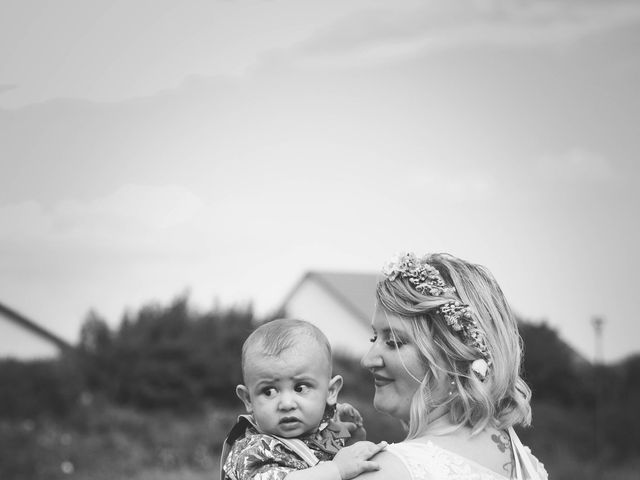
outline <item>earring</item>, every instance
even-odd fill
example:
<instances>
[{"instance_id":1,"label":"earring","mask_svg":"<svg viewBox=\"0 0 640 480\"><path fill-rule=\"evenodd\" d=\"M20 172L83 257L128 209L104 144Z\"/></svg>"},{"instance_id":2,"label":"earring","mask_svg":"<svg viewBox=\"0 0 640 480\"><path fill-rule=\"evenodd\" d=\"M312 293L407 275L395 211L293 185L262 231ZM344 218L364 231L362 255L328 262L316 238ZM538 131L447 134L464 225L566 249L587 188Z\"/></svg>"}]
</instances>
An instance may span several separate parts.
<instances>
[{"instance_id":1,"label":"earring","mask_svg":"<svg viewBox=\"0 0 640 480\"><path fill-rule=\"evenodd\" d=\"M455 382L456 381L452 380L449 382L450 384L448 395L451 396L452 396L454 392L453 391L455 387Z\"/></svg>"}]
</instances>

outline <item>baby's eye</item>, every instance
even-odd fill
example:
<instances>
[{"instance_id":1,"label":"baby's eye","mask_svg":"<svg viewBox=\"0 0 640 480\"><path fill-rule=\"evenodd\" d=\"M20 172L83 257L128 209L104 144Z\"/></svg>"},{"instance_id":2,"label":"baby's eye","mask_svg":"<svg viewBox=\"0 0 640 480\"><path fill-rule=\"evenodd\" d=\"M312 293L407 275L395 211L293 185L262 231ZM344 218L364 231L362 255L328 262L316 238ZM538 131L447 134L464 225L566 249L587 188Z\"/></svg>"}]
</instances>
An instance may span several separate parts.
<instances>
[{"instance_id":1,"label":"baby's eye","mask_svg":"<svg viewBox=\"0 0 640 480\"><path fill-rule=\"evenodd\" d=\"M295 391L298 393L305 393L310 389L309 385L305 384L299 384L295 386Z\"/></svg>"},{"instance_id":2,"label":"baby's eye","mask_svg":"<svg viewBox=\"0 0 640 480\"><path fill-rule=\"evenodd\" d=\"M266 387L264 388L263 388L261 393L266 396L269 397L275 395L276 391L277 390L273 387Z\"/></svg>"}]
</instances>

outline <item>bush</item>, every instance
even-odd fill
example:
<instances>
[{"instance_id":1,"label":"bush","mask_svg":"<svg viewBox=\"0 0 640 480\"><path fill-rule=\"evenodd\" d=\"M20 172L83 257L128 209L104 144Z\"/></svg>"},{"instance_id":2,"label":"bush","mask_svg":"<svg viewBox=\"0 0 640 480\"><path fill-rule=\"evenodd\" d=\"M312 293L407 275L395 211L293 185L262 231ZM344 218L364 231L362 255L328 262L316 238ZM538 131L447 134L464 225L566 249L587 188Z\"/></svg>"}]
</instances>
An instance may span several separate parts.
<instances>
[{"instance_id":1,"label":"bush","mask_svg":"<svg viewBox=\"0 0 640 480\"><path fill-rule=\"evenodd\" d=\"M0 419L31 419L43 416L65 416L69 414L80 394L82 382L75 369L76 365L75 360L64 357L58 360L40 360L34 361L0 360L0 383L3 387L0 391Z\"/></svg>"}]
</instances>

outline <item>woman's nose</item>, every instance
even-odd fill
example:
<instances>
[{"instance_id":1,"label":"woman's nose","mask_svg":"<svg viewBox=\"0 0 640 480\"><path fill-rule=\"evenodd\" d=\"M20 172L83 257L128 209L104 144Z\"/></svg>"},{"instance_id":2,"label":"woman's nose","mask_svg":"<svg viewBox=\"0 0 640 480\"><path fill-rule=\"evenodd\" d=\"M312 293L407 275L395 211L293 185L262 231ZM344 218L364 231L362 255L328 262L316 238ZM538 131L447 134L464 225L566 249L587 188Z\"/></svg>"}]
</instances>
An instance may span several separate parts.
<instances>
[{"instance_id":1,"label":"woman's nose","mask_svg":"<svg viewBox=\"0 0 640 480\"><path fill-rule=\"evenodd\" d=\"M378 368L382 367L383 363L382 358L377 351L376 344L377 343L373 343L370 348L367 352L362 358L360 363L362 367L367 369Z\"/></svg>"}]
</instances>

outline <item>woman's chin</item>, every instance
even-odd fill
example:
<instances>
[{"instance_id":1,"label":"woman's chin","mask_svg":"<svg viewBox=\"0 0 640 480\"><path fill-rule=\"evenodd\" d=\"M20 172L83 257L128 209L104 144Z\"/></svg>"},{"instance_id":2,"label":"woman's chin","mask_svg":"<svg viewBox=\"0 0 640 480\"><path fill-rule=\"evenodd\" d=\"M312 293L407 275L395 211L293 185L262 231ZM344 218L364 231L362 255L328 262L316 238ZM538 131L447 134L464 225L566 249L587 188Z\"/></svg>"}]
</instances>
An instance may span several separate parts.
<instances>
[{"instance_id":1,"label":"woman's chin","mask_svg":"<svg viewBox=\"0 0 640 480\"><path fill-rule=\"evenodd\" d=\"M373 404L375 410L379 412L390 416L400 420L408 423L410 415L409 409L409 405L405 405L404 402L399 403L390 401L381 397L374 397Z\"/></svg>"},{"instance_id":2,"label":"woman's chin","mask_svg":"<svg viewBox=\"0 0 640 480\"><path fill-rule=\"evenodd\" d=\"M374 398L373 405L375 409L379 412L389 415L393 416L393 408L390 408L390 405L382 399L375 397Z\"/></svg>"}]
</instances>

